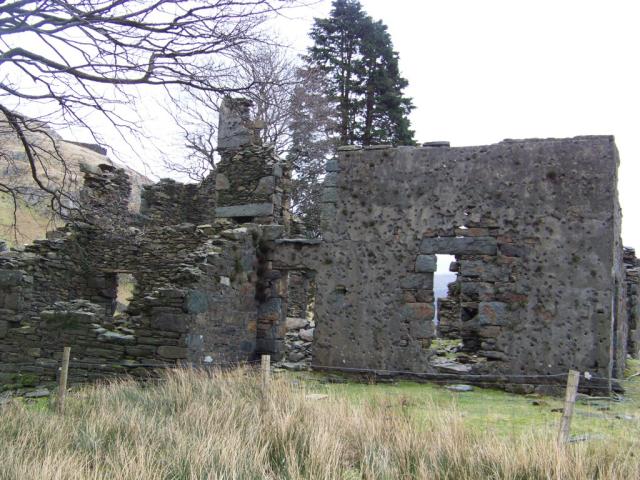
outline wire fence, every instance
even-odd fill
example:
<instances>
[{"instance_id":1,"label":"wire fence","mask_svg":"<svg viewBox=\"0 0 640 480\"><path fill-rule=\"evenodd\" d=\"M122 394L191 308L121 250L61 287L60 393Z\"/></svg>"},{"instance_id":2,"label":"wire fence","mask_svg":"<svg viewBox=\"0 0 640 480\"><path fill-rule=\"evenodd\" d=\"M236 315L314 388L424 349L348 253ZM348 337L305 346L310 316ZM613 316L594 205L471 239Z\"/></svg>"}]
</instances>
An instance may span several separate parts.
<instances>
[{"instance_id":1,"label":"wire fence","mask_svg":"<svg viewBox=\"0 0 640 480\"><path fill-rule=\"evenodd\" d=\"M536 394L516 395L503 391L505 383L487 383L470 391L449 390L453 386L451 381L431 380L426 384L416 385L412 382L396 382L388 384L356 385L352 383L336 383L323 377L304 378L304 383L314 382L316 391L328 394L348 395L366 401L375 392L387 399L390 406L400 411L407 410L422 420L452 411L464 418L465 424L473 430L491 431L505 435L517 436L533 432L546 432L555 437L558 431L565 406L563 397ZM617 395L612 397L579 395L574 408L568 442L572 443L588 441L614 441L619 438L634 439L640 443L640 384L629 384L630 398Z\"/></svg>"},{"instance_id":2,"label":"wire fence","mask_svg":"<svg viewBox=\"0 0 640 480\"><path fill-rule=\"evenodd\" d=\"M310 364L301 368L327 373L357 374L370 380L399 377L427 381L431 383L441 384L464 383L468 381L478 385L483 384L490 386L550 386L565 385L568 373L543 374L473 373L456 373L428 371L381 369L314 364ZM196 369L224 369L259 365L261 360L219 360L208 362L179 361L175 362L113 361L113 362L72 359L69 364L69 370L80 370L94 368L98 371L112 369L116 374L136 369L148 369L150 373L157 370L189 368ZM584 387L602 387L610 383L625 388L629 386L640 386L640 372L632 375L628 378L610 378L593 375L588 372L580 372L580 385ZM0 372L11 372L20 373L32 368L43 371L60 369L60 361L52 358L37 361L0 363ZM283 363L273 365L281 371L290 369Z\"/></svg>"},{"instance_id":3,"label":"wire fence","mask_svg":"<svg viewBox=\"0 0 640 480\"><path fill-rule=\"evenodd\" d=\"M470 373L460 374L348 367L314 364L307 370L289 371L276 363L270 372L279 378L307 391L328 395L344 395L359 400L367 400L373 397L389 402L390 408L409 411L419 419L427 417L444 409L453 410L462 415L469 425L485 430L496 430L506 434L521 434L524 429L557 429L564 407L563 398L541 395L538 390L555 386L557 394L566 386L568 373L561 373L541 375L513 374L488 374ZM627 378L614 379L615 383L624 388L625 394L601 395L593 396L579 395L574 410L571 442L611 439L621 435L640 439L640 375L634 374ZM145 383L161 383L167 378L160 372L180 369L192 369L210 373L241 367L253 370L261 364L260 360L241 361L219 359L213 362L102 362L71 359L69 365L69 376L72 382L107 380L128 376ZM59 362L54 358L44 361L0 364L0 372L6 371L6 367L19 374L34 369L49 373L59 370ZM611 379L580 372L579 379L583 386L607 386ZM530 389L526 395L511 395L509 390L522 392ZM409 381L398 381L398 377L427 383L422 385ZM133 374L136 369L146 371Z\"/></svg>"}]
</instances>

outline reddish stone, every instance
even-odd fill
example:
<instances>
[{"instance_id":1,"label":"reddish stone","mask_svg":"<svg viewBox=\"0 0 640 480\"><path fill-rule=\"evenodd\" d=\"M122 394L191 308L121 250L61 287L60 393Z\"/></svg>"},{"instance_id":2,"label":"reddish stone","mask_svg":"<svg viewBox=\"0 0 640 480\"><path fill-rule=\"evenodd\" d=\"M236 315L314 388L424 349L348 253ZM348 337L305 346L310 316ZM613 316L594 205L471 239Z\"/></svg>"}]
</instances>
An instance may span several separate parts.
<instances>
[{"instance_id":1,"label":"reddish stone","mask_svg":"<svg viewBox=\"0 0 640 480\"><path fill-rule=\"evenodd\" d=\"M489 236L489 231L487 228L477 227L465 228L467 229L457 228L455 230L455 235L458 236L472 237L485 236Z\"/></svg>"},{"instance_id":2,"label":"reddish stone","mask_svg":"<svg viewBox=\"0 0 640 480\"><path fill-rule=\"evenodd\" d=\"M409 290L404 290L403 293L403 302L406 303L412 303L416 302L416 297L413 291Z\"/></svg>"},{"instance_id":3,"label":"reddish stone","mask_svg":"<svg viewBox=\"0 0 640 480\"><path fill-rule=\"evenodd\" d=\"M405 311L410 318L407 320L414 320L425 321L432 320L435 312L433 304L429 303L407 303L405 306Z\"/></svg>"}]
</instances>

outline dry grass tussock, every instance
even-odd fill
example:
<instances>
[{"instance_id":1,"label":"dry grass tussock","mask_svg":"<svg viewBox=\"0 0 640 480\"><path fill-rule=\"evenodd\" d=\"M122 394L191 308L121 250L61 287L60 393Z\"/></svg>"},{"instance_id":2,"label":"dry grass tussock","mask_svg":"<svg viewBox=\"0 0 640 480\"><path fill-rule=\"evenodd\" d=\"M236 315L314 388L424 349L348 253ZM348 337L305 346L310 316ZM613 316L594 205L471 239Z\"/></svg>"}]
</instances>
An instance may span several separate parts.
<instances>
[{"instance_id":1,"label":"dry grass tussock","mask_svg":"<svg viewBox=\"0 0 640 480\"><path fill-rule=\"evenodd\" d=\"M305 400L305 386L294 385L285 377L273 381L267 406L262 405L258 377L247 368L229 372L200 373L192 371L169 372L158 386L141 386L128 380L82 389L69 397L64 417L47 408L37 409L16 402L2 408L0 424L0 479L11 479L423 479L640 479L637 446L622 439L619 443L588 442L557 449L554 442L555 432L537 432L508 439L464 428L461 414L449 409L418 422L399 401L380 396L362 402L332 397L322 400Z\"/></svg>"}]
</instances>

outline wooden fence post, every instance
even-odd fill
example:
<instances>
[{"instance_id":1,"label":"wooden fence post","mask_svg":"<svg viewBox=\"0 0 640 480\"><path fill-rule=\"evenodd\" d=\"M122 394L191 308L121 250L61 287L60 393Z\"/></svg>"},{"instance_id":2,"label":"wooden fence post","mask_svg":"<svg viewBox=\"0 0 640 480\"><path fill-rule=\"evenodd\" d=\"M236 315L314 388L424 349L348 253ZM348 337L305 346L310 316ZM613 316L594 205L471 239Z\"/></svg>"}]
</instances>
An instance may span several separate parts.
<instances>
[{"instance_id":1,"label":"wooden fence post","mask_svg":"<svg viewBox=\"0 0 640 480\"><path fill-rule=\"evenodd\" d=\"M568 374L566 388L565 403L558 436L558 445L561 446L567 443L569 439L571 421L572 419L578 388L580 376L579 372L571 369Z\"/></svg>"},{"instance_id":2,"label":"wooden fence post","mask_svg":"<svg viewBox=\"0 0 640 480\"><path fill-rule=\"evenodd\" d=\"M261 355L261 381L262 394L263 406L266 406L268 399L269 394L270 372L270 355Z\"/></svg>"},{"instance_id":3,"label":"wooden fence post","mask_svg":"<svg viewBox=\"0 0 640 480\"><path fill-rule=\"evenodd\" d=\"M61 369L59 383L59 387L57 408L59 413L64 413L64 406L65 398L67 387L68 371L70 358L70 347L64 347L63 352Z\"/></svg>"}]
</instances>

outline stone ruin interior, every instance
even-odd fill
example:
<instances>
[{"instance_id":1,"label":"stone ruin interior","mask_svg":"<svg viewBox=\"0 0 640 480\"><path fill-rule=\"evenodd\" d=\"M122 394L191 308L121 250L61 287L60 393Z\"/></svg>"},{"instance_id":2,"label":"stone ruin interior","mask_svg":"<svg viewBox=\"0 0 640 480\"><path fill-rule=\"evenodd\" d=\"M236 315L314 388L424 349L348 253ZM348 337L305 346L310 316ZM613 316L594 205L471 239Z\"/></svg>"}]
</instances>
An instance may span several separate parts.
<instances>
[{"instance_id":1,"label":"stone ruin interior","mask_svg":"<svg viewBox=\"0 0 640 480\"><path fill-rule=\"evenodd\" d=\"M167 179L143 189L139 214L127 211L130 183L125 171L109 165L85 166L82 199L89 216L48 234L48 238L15 250L0 243L0 384L19 389L55 381L62 346L72 346L71 380L79 382L116 374L147 375L155 367L171 364L223 365L252 360L264 353L292 368L303 364L321 370L461 380L472 384L488 378L514 391L544 391L571 368L591 374L580 388L600 392L619 388L627 357L638 355L639 265L633 250L623 248L620 237L621 215L617 194L617 150L612 136L503 141L489 146L453 148L443 141L416 147L341 147L336 158L327 162L322 199L322 238L303 238L292 231L288 195L291 172L270 145L261 145L245 99L225 99L221 108L218 146L221 159L214 174L200 184L182 184ZM446 298L434 299L434 274L440 253L456 257L449 269L456 274ZM438 345L457 345L445 351Z\"/></svg>"}]
</instances>

